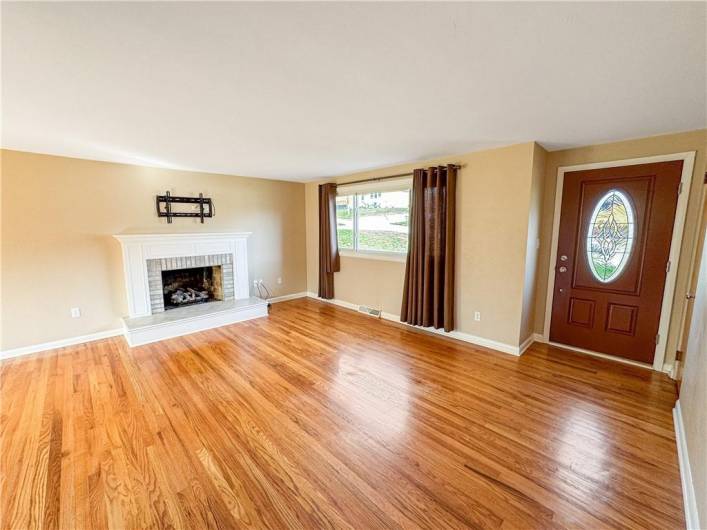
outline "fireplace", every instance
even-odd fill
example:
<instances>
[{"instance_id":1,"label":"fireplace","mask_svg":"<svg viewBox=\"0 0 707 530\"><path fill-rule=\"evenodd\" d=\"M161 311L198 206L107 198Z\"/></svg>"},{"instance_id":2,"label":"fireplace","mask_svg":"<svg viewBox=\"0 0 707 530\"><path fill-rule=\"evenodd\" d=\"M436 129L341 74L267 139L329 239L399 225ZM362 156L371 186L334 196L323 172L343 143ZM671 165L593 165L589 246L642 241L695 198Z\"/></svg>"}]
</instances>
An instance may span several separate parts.
<instances>
[{"instance_id":1,"label":"fireplace","mask_svg":"<svg viewBox=\"0 0 707 530\"><path fill-rule=\"evenodd\" d=\"M214 301L226 301L234 299L234 277L233 260L231 254L208 254L210 255L187 256L146 260L148 275L149 294L152 314L180 307Z\"/></svg>"},{"instance_id":2,"label":"fireplace","mask_svg":"<svg viewBox=\"0 0 707 530\"><path fill-rule=\"evenodd\" d=\"M226 233L198 233L182 234L172 233L115 235L122 248L128 311L130 315L123 319L124 333L128 344L132 347L268 315L267 302L249 294L247 233ZM175 297L180 303L181 310L172 310L172 295L180 288L191 295ZM163 280L171 292L166 301ZM209 303L203 303L204 290ZM184 301L194 303L182 307Z\"/></svg>"},{"instance_id":3,"label":"fireplace","mask_svg":"<svg viewBox=\"0 0 707 530\"><path fill-rule=\"evenodd\" d=\"M189 305L208 302L216 300L223 300L222 271L221 265L213 266L196 267L161 271L164 309L168 310Z\"/></svg>"}]
</instances>

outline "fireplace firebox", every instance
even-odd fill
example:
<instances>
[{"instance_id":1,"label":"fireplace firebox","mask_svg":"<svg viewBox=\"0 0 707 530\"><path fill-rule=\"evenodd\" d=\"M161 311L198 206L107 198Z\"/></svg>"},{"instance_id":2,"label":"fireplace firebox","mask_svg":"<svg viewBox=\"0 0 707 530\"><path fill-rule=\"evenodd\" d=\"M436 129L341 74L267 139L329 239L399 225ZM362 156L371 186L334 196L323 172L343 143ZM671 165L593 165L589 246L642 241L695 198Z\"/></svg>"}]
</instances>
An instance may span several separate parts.
<instances>
[{"instance_id":1,"label":"fireplace firebox","mask_svg":"<svg viewBox=\"0 0 707 530\"><path fill-rule=\"evenodd\" d=\"M216 300L223 300L222 269L221 265L211 266L165 270L161 271L164 303L164 309L168 310L189 305L208 302Z\"/></svg>"}]
</instances>

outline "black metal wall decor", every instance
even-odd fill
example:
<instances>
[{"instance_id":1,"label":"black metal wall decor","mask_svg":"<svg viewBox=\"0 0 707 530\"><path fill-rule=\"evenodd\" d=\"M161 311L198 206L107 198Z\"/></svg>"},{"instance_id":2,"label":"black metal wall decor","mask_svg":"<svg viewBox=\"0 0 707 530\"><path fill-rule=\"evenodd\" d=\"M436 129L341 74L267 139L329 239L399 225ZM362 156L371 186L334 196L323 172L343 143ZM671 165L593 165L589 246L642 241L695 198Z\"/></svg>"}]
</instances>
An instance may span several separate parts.
<instances>
[{"instance_id":1,"label":"black metal wall decor","mask_svg":"<svg viewBox=\"0 0 707 530\"><path fill-rule=\"evenodd\" d=\"M199 197L188 197L172 196L168 190L164 195L156 195L156 206L158 217L166 217L168 223L172 223L172 218L177 217L193 217L200 218L201 223L204 224L204 219L214 217L215 213L214 205L211 198L204 198L200 192ZM172 211L172 204L176 203L187 204L199 204L199 210L191 212L178 212Z\"/></svg>"}]
</instances>

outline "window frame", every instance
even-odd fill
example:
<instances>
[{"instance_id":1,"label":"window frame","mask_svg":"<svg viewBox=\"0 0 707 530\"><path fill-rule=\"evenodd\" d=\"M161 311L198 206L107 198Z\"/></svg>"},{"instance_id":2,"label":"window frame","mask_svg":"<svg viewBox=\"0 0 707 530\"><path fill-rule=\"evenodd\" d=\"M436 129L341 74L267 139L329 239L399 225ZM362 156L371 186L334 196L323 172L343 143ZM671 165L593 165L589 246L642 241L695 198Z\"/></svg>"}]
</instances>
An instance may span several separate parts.
<instances>
[{"instance_id":1,"label":"window frame","mask_svg":"<svg viewBox=\"0 0 707 530\"><path fill-rule=\"evenodd\" d=\"M339 248L339 254L344 257L400 262L406 262L409 249L403 252L367 249L358 249L359 240L359 221L358 217L359 195L380 192L380 193L396 191L403 191L407 190L410 196L408 204L408 212L410 212L412 187L412 179L408 178L390 187L387 186L382 189L374 185L369 188L364 188L356 187L348 192L345 188L345 184L340 185L342 189L337 189L337 196L353 196L352 215L352 240L353 248ZM408 246L409 244L409 224L408 226Z\"/></svg>"}]
</instances>

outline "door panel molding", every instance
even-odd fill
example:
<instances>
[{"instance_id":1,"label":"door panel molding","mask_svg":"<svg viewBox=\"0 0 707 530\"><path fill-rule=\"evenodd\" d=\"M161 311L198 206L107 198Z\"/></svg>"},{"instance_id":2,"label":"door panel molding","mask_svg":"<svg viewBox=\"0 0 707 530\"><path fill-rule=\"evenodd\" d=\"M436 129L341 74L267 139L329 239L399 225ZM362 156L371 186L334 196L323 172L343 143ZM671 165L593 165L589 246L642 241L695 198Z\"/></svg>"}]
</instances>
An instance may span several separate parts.
<instances>
[{"instance_id":1,"label":"door panel molding","mask_svg":"<svg viewBox=\"0 0 707 530\"><path fill-rule=\"evenodd\" d=\"M595 301L580 298L570 297L567 319L568 324L591 328L593 327L595 314Z\"/></svg>"},{"instance_id":2,"label":"door panel molding","mask_svg":"<svg viewBox=\"0 0 707 530\"><path fill-rule=\"evenodd\" d=\"M635 335L636 324L639 308L637 305L631 305L615 303L609 303L607 310L605 329L606 331L628 335Z\"/></svg>"},{"instance_id":3,"label":"door panel molding","mask_svg":"<svg viewBox=\"0 0 707 530\"><path fill-rule=\"evenodd\" d=\"M695 151L686 152L629 159L558 167L554 207L552 237L549 264L543 336L544 341L549 343L549 337L555 287L555 266L557 262L557 254L564 181L565 173L577 171L675 161L683 161L681 183L683 192L679 194L677 204L669 254L671 265L666 277L658 331L660 339L655 348L653 370L664 371L664 363L667 339L678 269L689 196L693 175ZM559 344L559 346L574 349L565 345Z\"/></svg>"}]
</instances>

